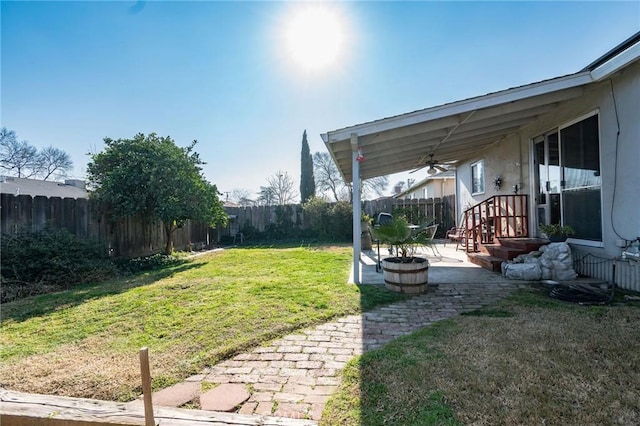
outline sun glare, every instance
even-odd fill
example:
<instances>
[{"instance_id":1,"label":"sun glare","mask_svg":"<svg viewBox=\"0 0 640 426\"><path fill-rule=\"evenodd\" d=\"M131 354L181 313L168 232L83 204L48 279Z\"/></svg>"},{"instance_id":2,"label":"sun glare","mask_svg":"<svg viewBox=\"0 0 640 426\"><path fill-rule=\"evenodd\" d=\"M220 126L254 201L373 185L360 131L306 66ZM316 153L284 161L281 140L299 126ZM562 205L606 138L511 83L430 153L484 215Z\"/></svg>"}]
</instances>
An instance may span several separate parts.
<instances>
[{"instance_id":1,"label":"sun glare","mask_svg":"<svg viewBox=\"0 0 640 426\"><path fill-rule=\"evenodd\" d=\"M286 38L288 53L296 64L306 70L313 71L325 68L337 60L342 49L343 41L343 30L336 14L325 8L315 7L308 7L295 13L287 24Z\"/></svg>"}]
</instances>

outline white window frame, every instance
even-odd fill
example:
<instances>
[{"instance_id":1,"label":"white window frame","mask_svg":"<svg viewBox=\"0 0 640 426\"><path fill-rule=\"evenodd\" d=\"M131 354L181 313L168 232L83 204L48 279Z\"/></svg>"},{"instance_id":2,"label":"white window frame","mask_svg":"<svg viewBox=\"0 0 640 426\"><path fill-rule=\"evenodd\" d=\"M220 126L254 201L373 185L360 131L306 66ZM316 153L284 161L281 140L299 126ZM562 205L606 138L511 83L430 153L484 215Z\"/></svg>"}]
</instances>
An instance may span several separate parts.
<instances>
[{"instance_id":1,"label":"white window frame","mask_svg":"<svg viewBox=\"0 0 640 426\"><path fill-rule=\"evenodd\" d=\"M483 159L470 164L471 176L471 191L472 195L479 195L485 193L485 182L484 163ZM479 165L482 172L480 182L480 186L476 192L474 174L474 169Z\"/></svg>"},{"instance_id":2,"label":"white window frame","mask_svg":"<svg viewBox=\"0 0 640 426\"><path fill-rule=\"evenodd\" d=\"M603 171L602 162L602 129L600 109L596 107L596 109L563 124L558 126L559 142L561 146L562 142L560 135L561 130L568 127L585 120L595 115L598 115L598 145L600 164L600 170ZM596 247L600 248L604 246L604 217L600 216L602 241L587 240L569 237L567 240L568 243L585 246ZM602 208L602 215L604 215L604 207L603 190L604 182L601 182L600 189L600 201ZM564 202L561 202L561 209L562 219L564 223ZM561 159L561 168L562 166L562 157Z\"/></svg>"},{"instance_id":3,"label":"white window frame","mask_svg":"<svg viewBox=\"0 0 640 426\"><path fill-rule=\"evenodd\" d=\"M602 149L602 133L600 108L596 109L554 127L550 128L536 136L529 139L530 158L533 158L534 152L535 141L539 136L543 136L554 132L558 132L558 142L561 147L562 141L559 134L561 130L587 119L598 114L599 144L600 155ZM601 217L602 235L603 241L587 240L569 237L567 240L568 243L585 246L600 248L604 247L604 217ZM531 203L530 208L530 213L531 217L536 219L536 227L537 225L537 212L535 207L535 203ZM600 195L601 206L604 206L604 196L602 188L604 184L602 182ZM530 164L530 176L534 176L534 166L533 161ZM564 222L564 202L561 201L561 211L562 219ZM535 183L531 180L530 185L532 195L534 192L534 187ZM602 171L602 154L600 156L600 166ZM560 162L562 168L562 159L561 157ZM560 152L560 156L562 157L562 152Z\"/></svg>"}]
</instances>

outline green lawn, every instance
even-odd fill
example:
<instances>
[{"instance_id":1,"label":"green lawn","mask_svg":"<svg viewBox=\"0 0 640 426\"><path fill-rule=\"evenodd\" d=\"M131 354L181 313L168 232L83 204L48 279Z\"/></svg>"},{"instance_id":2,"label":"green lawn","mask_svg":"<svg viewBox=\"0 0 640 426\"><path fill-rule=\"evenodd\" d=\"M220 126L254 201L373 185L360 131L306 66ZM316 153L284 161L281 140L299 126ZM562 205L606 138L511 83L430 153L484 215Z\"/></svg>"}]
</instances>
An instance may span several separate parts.
<instances>
[{"instance_id":1,"label":"green lawn","mask_svg":"<svg viewBox=\"0 0 640 426\"><path fill-rule=\"evenodd\" d=\"M181 265L135 276L81 287L60 293L20 300L2 305L2 332L0 336L0 378L2 386L21 391L129 401L140 393L138 351L143 346L149 347L155 389L177 382L222 359L299 328L395 301L402 297L375 286L360 287L346 283L351 262L351 247L341 247L232 249L195 258Z\"/></svg>"},{"instance_id":2,"label":"green lawn","mask_svg":"<svg viewBox=\"0 0 640 426\"><path fill-rule=\"evenodd\" d=\"M549 424L560 425L640 424L640 358L640 302L626 302L620 296L614 305L585 307L548 298L548 289L534 289L518 293L489 307L443 321L392 342L351 361L343 372L343 382L324 410L321 425L362 425L448 425L471 424L494 425L532 425Z\"/></svg>"}]
</instances>

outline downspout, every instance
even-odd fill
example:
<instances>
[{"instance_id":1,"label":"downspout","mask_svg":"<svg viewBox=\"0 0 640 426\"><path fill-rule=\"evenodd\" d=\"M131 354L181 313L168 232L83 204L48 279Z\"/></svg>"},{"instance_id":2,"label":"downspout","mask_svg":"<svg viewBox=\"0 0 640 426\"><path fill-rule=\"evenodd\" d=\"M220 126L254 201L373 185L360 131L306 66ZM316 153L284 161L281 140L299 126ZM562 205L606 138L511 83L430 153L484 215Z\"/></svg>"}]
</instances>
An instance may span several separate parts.
<instances>
[{"instance_id":1,"label":"downspout","mask_svg":"<svg viewBox=\"0 0 640 426\"><path fill-rule=\"evenodd\" d=\"M353 190L352 199L353 223L353 280L355 284L361 284L360 273L361 232L361 201L360 178L359 161L357 161L358 151L358 135L352 132L351 137L352 159L352 186Z\"/></svg>"}]
</instances>

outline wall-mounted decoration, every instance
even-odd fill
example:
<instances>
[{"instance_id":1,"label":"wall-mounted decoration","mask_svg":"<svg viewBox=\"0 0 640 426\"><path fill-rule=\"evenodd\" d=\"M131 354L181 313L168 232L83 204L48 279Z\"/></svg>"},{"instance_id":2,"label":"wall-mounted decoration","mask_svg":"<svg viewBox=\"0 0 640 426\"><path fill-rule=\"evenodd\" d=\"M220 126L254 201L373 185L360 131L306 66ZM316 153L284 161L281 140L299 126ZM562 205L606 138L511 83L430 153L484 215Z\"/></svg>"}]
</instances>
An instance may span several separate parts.
<instances>
[{"instance_id":1,"label":"wall-mounted decoration","mask_svg":"<svg viewBox=\"0 0 640 426\"><path fill-rule=\"evenodd\" d=\"M493 182L494 184L494 188L496 191L500 191L502 183L502 179L500 175L499 175L495 177Z\"/></svg>"}]
</instances>

